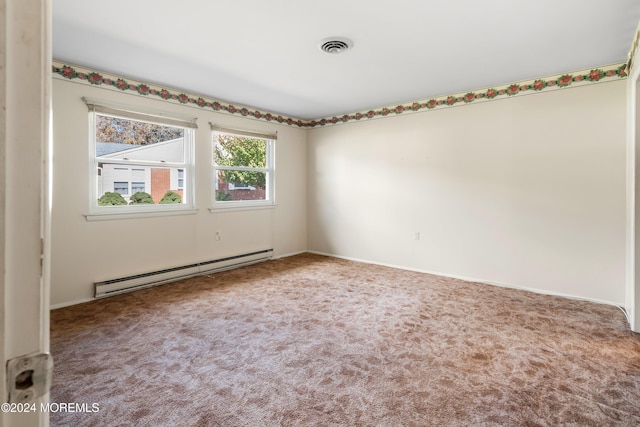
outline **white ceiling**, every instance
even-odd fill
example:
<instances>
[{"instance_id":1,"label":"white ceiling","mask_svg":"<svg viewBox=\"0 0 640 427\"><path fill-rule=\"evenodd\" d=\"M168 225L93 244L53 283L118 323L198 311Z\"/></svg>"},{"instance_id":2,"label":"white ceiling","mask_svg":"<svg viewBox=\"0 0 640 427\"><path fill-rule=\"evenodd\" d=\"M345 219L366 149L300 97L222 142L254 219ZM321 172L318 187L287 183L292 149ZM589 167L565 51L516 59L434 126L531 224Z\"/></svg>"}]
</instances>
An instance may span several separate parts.
<instances>
[{"instance_id":1,"label":"white ceiling","mask_svg":"<svg viewBox=\"0 0 640 427\"><path fill-rule=\"evenodd\" d=\"M81 0L53 0L53 59L146 82L303 119L314 119L472 90L535 78L592 68L626 61L640 17L640 0L314 0L179 0L111 0L104 2ZM332 35L353 39L354 48L337 56L318 50L318 41Z\"/></svg>"}]
</instances>

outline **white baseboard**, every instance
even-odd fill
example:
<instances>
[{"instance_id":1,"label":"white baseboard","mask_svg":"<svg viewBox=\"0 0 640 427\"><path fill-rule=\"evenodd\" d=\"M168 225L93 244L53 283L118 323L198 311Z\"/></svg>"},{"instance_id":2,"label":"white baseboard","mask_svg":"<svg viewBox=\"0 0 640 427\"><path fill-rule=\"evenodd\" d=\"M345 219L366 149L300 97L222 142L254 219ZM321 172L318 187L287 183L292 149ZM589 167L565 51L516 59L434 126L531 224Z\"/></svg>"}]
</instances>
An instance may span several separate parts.
<instances>
[{"instance_id":1,"label":"white baseboard","mask_svg":"<svg viewBox=\"0 0 640 427\"><path fill-rule=\"evenodd\" d=\"M53 310L70 306L84 303L88 302L93 301L96 299L94 298L86 298L82 299L72 301L51 305L50 306L50 310Z\"/></svg>"},{"instance_id":2,"label":"white baseboard","mask_svg":"<svg viewBox=\"0 0 640 427\"><path fill-rule=\"evenodd\" d=\"M508 284L484 280L465 276L454 275L440 272L418 269L391 264L375 262L357 258L342 256L316 251L306 251L309 253L369 264L383 266L403 270L429 274L471 282L506 288L526 291L544 295L555 296L576 300L585 301L618 307L626 314L626 311L619 304L609 301L577 296L573 295L554 292Z\"/></svg>"},{"instance_id":3,"label":"white baseboard","mask_svg":"<svg viewBox=\"0 0 640 427\"><path fill-rule=\"evenodd\" d=\"M623 307L613 302L548 291L541 290L509 284L489 281L465 276L454 275L426 270L412 268L391 264L375 262L357 258L343 256L316 251L306 250L275 256L271 259L275 260L302 254L309 253L368 264L376 265L410 271L429 274L471 282L512 289L522 290L544 295L555 296L613 306L620 308L627 317L627 314ZM96 300L93 298L86 298L49 306L51 310Z\"/></svg>"},{"instance_id":4,"label":"white baseboard","mask_svg":"<svg viewBox=\"0 0 640 427\"><path fill-rule=\"evenodd\" d=\"M302 254L307 253L309 253L309 251L305 250L301 251L299 251L285 254L274 256L273 255L272 260L280 259Z\"/></svg>"}]
</instances>

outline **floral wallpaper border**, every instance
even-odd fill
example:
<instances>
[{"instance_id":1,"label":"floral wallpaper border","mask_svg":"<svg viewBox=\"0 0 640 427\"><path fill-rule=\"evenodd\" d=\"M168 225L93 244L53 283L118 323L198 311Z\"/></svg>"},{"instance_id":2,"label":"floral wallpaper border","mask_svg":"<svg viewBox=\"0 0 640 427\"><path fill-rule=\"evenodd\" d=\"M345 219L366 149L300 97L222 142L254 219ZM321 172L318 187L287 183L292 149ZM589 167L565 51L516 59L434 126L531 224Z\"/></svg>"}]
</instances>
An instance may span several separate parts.
<instances>
[{"instance_id":1,"label":"floral wallpaper border","mask_svg":"<svg viewBox=\"0 0 640 427\"><path fill-rule=\"evenodd\" d=\"M408 112L416 112L420 110L429 110L481 101L485 101L515 96L520 94L538 92L551 89L559 89L579 84L593 83L614 77L622 78L627 77L626 63L596 69L530 81L499 86L470 92L438 97L425 100L388 107L348 114L338 117L325 118L318 120L310 120L310 127L323 126L327 124L334 124L360 120L364 118L369 119L382 116L396 115Z\"/></svg>"},{"instance_id":2,"label":"floral wallpaper border","mask_svg":"<svg viewBox=\"0 0 640 427\"><path fill-rule=\"evenodd\" d=\"M636 32L634 41L633 41L631 49L629 53L628 60L628 64L627 71L628 69L628 74L631 74L631 70L632 70L634 65L633 64L634 57L637 51L640 44L640 24L639 22L638 28Z\"/></svg>"},{"instance_id":3,"label":"floral wallpaper border","mask_svg":"<svg viewBox=\"0 0 640 427\"><path fill-rule=\"evenodd\" d=\"M313 120L306 120L265 112L248 107L188 94L88 69L53 61L52 70L54 77L136 94L140 96L156 97L166 101L204 108L219 112L289 125L301 128L313 128L327 125L344 123L428 110L504 98L547 90L554 90L580 84L594 83L613 78L624 78L628 76L628 63L618 64L595 69L505 85L464 93L443 96L364 111ZM639 45L637 36L632 53Z\"/></svg>"}]
</instances>

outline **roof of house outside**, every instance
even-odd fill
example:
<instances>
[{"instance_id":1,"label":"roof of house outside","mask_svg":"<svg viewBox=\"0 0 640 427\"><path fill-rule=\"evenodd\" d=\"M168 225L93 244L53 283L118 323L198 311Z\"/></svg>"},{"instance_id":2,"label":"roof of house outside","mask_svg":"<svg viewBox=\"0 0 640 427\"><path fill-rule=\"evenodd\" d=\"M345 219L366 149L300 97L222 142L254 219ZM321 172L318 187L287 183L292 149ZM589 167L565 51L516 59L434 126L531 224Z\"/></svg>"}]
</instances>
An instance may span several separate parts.
<instances>
[{"instance_id":1,"label":"roof of house outside","mask_svg":"<svg viewBox=\"0 0 640 427\"><path fill-rule=\"evenodd\" d=\"M98 157L119 152L141 147L143 145L135 144L114 143L96 142L96 156Z\"/></svg>"},{"instance_id":2,"label":"roof of house outside","mask_svg":"<svg viewBox=\"0 0 640 427\"><path fill-rule=\"evenodd\" d=\"M122 160L141 161L180 163L184 162L184 139L182 137L174 139L150 144L141 145L137 144L111 143L96 142L96 157L108 161L118 161Z\"/></svg>"}]
</instances>

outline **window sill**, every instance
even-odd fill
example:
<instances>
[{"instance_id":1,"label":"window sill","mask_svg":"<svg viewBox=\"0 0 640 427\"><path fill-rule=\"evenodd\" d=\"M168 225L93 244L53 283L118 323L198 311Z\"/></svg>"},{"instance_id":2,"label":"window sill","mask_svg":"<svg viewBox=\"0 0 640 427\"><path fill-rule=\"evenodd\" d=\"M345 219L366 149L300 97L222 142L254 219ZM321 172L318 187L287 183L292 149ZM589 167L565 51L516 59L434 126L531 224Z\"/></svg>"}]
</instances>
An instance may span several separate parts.
<instances>
[{"instance_id":1,"label":"window sill","mask_svg":"<svg viewBox=\"0 0 640 427\"><path fill-rule=\"evenodd\" d=\"M155 217L173 216L186 215L194 215L198 213L198 209L182 209L180 210L167 210L143 212L103 212L87 214L83 215L88 222L95 221L121 220L126 219L146 218Z\"/></svg>"},{"instance_id":2,"label":"window sill","mask_svg":"<svg viewBox=\"0 0 640 427\"><path fill-rule=\"evenodd\" d=\"M224 207L215 207L209 208L210 214L229 212L243 211L256 210L275 209L277 206L277 204L263 204L259 205L239 205Z\"/></svg>"}]
</instances>

